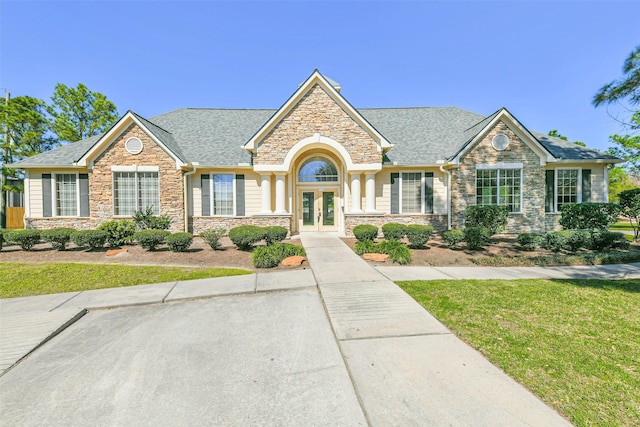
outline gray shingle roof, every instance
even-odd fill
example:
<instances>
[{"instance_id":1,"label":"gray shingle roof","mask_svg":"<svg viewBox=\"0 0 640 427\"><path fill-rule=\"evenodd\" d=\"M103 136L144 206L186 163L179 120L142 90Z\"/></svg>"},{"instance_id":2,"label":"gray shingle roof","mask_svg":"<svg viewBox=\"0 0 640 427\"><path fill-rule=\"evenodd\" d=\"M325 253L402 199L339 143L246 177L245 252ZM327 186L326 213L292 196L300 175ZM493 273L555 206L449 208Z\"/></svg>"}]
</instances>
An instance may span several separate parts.
<instances>
[{"instance_id":1,"label":"gray shingle roof","mask_svg":"<svg viewBox=\"0 0 640 427\"><path fill-rule=\"evenodd\" d=\"M186 163L188 162L187 158L184 155L180 147L173 138L172 134L161 127L151 122L139 115L131 111L131 112L148 130L182 161Z\"/></svg>"},{"instance_id":2,"label":"gray shingle roof","mask_svg":"<svg viewBox=\"0 0 640 427\"><path fill-rule=\"evenodd\" d=\"M562 160L619 160L617 158L589 148L583 147L567 141L537 132L533 131L532 133L545 148L556 158Z\"/></svg>"},{"instance_id":3,"label":"gray shingle roof","mask_svg":"<svg viewBox=\"0 0 640 427\"><path fill-rule=\"evenodd\" d=\"M53 150L25 159L14 164L16 168L26 167L59 166L69 166L80 159L104 134L99 134L83 140L63 146Z\"/></svg>"}]
</instances>

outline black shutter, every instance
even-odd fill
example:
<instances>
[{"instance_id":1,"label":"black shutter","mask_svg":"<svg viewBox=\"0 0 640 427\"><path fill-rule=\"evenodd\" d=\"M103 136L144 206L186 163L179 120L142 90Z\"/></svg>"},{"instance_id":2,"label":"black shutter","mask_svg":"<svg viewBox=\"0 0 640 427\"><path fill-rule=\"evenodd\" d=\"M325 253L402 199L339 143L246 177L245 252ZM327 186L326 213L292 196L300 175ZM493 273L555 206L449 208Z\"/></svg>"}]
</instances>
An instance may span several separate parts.
<instances>
[{"instance_id":1,"label":"black shutter","mask_svg":"<svg viewBox=\"0 0 640 427\"><path fill-rule=\"evenodd\" d=\"M43 213L43 217L52 217L52 178L51 174L42 174L42 193Z\"/></svg>"},{"instance_id":2,"label":"black shutter","mask_svg":"<svg viewBox=\"0 0 640 427\"><path fill-rule=\"evenodd\" d=\"M245 216L245 181L244 183L245 176L242 174L238 174L236 177L236 216Z\"/></svg>"},{"instance_id":3,"label":"black shutter","mask_svg":"<svg viewBox=\"0 0 640 427\"><path fill-rule=\"evenodd\" d=\"M591 202L591 169L582 169L582 202Z\"/></svg>"},{"instance_id":4,"label":"black shutter","mask_svg":"<svg viewBox=\"0 0 640 427\"><path fill-rule=\"evenodd\" d=\"M88 174L79 174L79 185L80 207L80 217L90 217L89 208L89 189Z\"/></svg>"},{"instance_id":5,"label":"black shutter","mask_svg":"<svg viewBox=\"0 0 640 427\"><path fill-rule=\"evenodd\" d=\"M433 213L433 179L434 175L433 172L425 172L425 213Z\"/></svg>"},{"instance_id":6,"label":"black shutter","mask_svg":"<svg viewBox=\"0 0 640 427\"><path fill-rule=\"evenodd\" d=\"M202 203L201 211L202 209L201 216L211 216L210 205L210 176L207 174L202 174L201 177L201 205Z\"/></svg>"},{"instance_id":7,"label":"black shutter","mask_svg":"<svg viewBox=\"0 0 640 427\"><path fill-rule=\"evenodd\" d=\"M400 180L399 177L399 173L391 173L391 214L399 214L399 184Z\"/></svg>"},{"instance_id":8,"label":"black shutter","mask_svg":"<svg viewBox=\"0 0 640 427\"><path fill-rule=\"evenodd\" d=\"M545 186L546 190L545 195L545 212L554 212L554 170L546 170L546 179Z\"/></svg>"}]
</instances>

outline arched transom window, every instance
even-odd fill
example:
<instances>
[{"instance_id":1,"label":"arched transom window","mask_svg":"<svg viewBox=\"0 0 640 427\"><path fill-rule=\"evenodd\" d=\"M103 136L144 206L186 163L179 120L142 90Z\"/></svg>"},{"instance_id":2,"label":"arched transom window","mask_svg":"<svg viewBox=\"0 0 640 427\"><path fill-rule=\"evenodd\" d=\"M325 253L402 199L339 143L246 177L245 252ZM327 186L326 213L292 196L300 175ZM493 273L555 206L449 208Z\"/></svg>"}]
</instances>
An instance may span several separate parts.
<instances>
[{"instance_id":1,"label":"arched transom window","mask_svg":"<svg viewBox=\"0 0 640 427\"><path fill-rule=\"evenodd\" d=\"M338 173L335 165L324 157L314 156L305 161L300 169L298 177L298 182L338 182Z\"/></svg>"}]
</instances>

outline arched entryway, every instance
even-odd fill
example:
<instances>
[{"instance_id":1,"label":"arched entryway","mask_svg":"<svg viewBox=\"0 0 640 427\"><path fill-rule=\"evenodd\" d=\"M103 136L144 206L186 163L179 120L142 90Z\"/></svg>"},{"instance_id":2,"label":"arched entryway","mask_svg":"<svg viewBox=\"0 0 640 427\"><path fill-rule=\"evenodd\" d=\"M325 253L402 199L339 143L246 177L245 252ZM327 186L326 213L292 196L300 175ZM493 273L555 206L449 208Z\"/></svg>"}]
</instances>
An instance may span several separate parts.
<instances>
[{"instance_id":1,"label":"arched entryway","mask_svg":"<svg viewBox=\"0 0 640 427\"><path fill-rule=\"evenodd\" d=\"M300 157L295 169L296 196L296 219L297 231L338 231L341 223L340 211L341 201L343 197L341 189L342 173L335 158L326 152L315 152Z\"/></svg>"}]
</instances>

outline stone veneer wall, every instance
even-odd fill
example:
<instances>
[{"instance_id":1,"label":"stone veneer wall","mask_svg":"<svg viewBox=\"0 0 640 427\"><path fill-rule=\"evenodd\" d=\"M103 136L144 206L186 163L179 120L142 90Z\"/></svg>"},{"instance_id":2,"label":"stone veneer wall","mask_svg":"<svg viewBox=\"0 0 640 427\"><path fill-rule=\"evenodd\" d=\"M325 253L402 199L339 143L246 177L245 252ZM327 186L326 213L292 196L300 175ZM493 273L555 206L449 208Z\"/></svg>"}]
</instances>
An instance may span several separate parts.
<instances>
[{"instance_id":1,"label":"stone veneer wall","mask_svg":"<svg viewBox=\"0 0 640 427\"><path fill-rule=\"evenodd\" d=\"M90 218L83 217L79 218L67 217L48 217L44 218L25 218L25 229L41 229L41 230L57 228L72 228L76 230L87 230L93 228Z\"/></svg>"},{"instance_id":2,"label":"stone veneer wall","mask_svg":"<svg viewBox=\"0 0 640 427\"><path fill-rule=\"evenodd\" d=\"M212 217L194 216L191 221L192 232L195 236L208 229L222 228L229 230L232 228L243 225L270 226L281 226L287 228L289 236L291 233L291 215L271 215L269 216L256 216L234 217L224 217L220 216Z\"/></svg>"},{"instance_id":3,"label":"stone veneer wall","mask_svg":"<svg viewBox=\"0 0 640 427\"><path fill-rule=\"evenodd\" d=\"M562 228L559 222L561 215L558 213L546 213L545 218L545 231L556 231L561 229Z\"/></svg>"},{"instance_id":4,"label":"stone veneer wall","mask_svg":"<svg viewBox=\"0 0 640 427\"><path fill-rule=\"evenodd\" d=\"M274 165L283 163L287 154L296 143L317 133L323 136L328 137L342 144L351 157L354 164L380 164L382 160L382 153L378 149L377 143L326 93L322 87L315 85L266 137L261 141L254 155L254 165Z\"/></svg>"},{"instance_id":5,"label":"stone veneer wall","mask_svg":"<svg viewBox=\"0 0 640 427\"><path fill-rule=\"evenodd\" d=\"M447 229L447 215L422 215L418 214L410 215L397 214L389 215L346 214L345 217L345 235L348 237L353 237L353 228L362 224L369 224L379 227L379 235L382 236L381 227L387 223L398 223L407 225L412 224L430 225L434 227L434 231L443 231Z\"/></svg>"},{"instance_id":6,"label":"stone veneer wall","mask_svg":"<svg viewBox=\"0 0 640 427\"><path fill-rule=\"evenodd\" d=\"M94 161L94 168L89 173L89 186L91 227L95 229L100 223L113 219L113 201L112 166L159 166L160 200L160 214L170 216L173 220L170 231L184 231L183 186L182 171L176 168L176 162L141 129L133 123L129 128L102 153ZM142 142L144 147L141 153L134 155L130 154L125 148L125 141L131 137L138 137Z\"/></svg>"},{"instance_id":7,"label":"stone veneer wall","mask_svg":"<svg viewBox=\"0 0 640 427\"><path fill-rule=\"evenodd\" d=\"M464 218L466 207L476 204L476 164L494 164L499 162L510 163L523 163L522 186L522 213L510 215L506 233L537 232L542 232L546 230L544 205L545 201L545 168L540 163L540 157L528 146L503 122L499 122L492 130L467 153L462 157L458 168L452 170L452 228L464 228ZM499 132L505 133L510 138L510 143L505 151L496 151L491 144L492 138Z\"/></svg>"}]
</instances>

